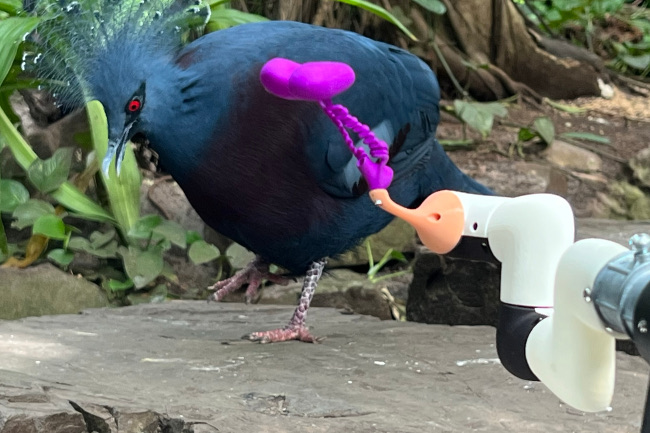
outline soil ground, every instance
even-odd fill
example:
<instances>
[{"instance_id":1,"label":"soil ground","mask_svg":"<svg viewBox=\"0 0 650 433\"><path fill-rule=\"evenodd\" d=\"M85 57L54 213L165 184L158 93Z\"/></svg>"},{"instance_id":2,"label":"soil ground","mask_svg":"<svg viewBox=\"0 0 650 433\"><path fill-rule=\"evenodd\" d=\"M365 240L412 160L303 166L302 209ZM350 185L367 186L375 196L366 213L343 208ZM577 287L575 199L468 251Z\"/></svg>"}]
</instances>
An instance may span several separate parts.
<instances>
[{"instance_id":1,"label":"soil ground","mask_svg":"<svg viewBox=\"0 0 650 433\"><path fill-rule=\"evenodd\" d=\"M594 205L598 192L606 191L611 182L631 179L631 171L628 164L629 159L650 145L650 102L647 96L631 95L616 89L613 98L581 98L571 101L559 101L563 104L584 109L582 113L574 114L556 109L547 104L536 106L526 103L515 103L509 106L508 118L497 119L493 130L486 140L480 140L480 135L467 129L467 137L477 140L478 145L451 151L447 148L455 162L471 175L484 182L501 194L514 195L543 191L530 190L522 179L513 180L511 176L500 178L499 174L510 173L512 164L526 162L548 166L561 174L560 178L552 175L546 190L562 195L570 201L578 217L605 216L598 212L598 206ZM553 120L557 137L565 132L587 132L609 138L610 144L582 141L582 147L597 153L603 161L602 169L595 173L588 173L556 167L544 158L544 146L540 144L526 144L523 148L523 157L511 146L516 143L520 127L529 126L539 116L547 116ZM452 116L444 114L437 134L441 140L457 140L463 138L463 125ZM512 184L506 188L505 183Z\"/></svg>"}]
</instances>

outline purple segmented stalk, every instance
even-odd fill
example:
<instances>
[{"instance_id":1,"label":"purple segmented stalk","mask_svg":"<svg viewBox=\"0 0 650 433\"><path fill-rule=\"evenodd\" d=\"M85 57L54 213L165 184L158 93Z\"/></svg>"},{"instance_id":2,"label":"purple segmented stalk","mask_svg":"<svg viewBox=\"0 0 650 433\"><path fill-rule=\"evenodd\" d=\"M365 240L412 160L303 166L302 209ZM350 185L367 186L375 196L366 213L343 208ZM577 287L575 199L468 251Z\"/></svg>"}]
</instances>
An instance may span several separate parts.
<instances>
[{"instance_id":1,"label":"purple segmented stalk","mask_svg":"<svg viewBox=\"0 0 650 433\"><path fill-rule=\"evenodd\" d=\"M350 150L355 156L361 165L368 156L363 148L356 147L345 128L348 128L355 132L370 149L371 157L380 159L380 164L384 165L388 162L389 156L387 144L376 136L370 129L370 127L362 123L354 116L350 114L348 109L342 105L338 104L333 104L331 100L321 100L319 103L323 110L335 124L344 138L346 143Z\"/></svg>"},{"instance_id":2,"label":"purple segmented stalk","mask_svg":"<svg viewBox=\"0 0 650 433\"><path fill-rule=\"evenodd\" d=\"M340 118L329 108L333 105L328 100L329 105L324 101L319 101L320 104L323 110L333 122L343 137L346 144L351 152L359 162L368 158L367 154L363 148L356 147L354 143Z\"/></svg>"}]
</instances>

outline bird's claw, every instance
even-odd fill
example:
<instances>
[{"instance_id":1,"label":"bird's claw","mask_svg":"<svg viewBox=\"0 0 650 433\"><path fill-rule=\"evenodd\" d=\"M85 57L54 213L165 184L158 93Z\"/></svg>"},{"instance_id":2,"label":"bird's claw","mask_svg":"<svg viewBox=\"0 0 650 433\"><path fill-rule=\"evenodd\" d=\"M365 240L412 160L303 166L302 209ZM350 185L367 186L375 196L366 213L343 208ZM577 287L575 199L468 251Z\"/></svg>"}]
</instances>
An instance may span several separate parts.
<instances>
[{"instance_id":1,"label":"bird's claw","mask_svg":"<svg viewBox=\"0 0 650 433\"><path fill-rule=\"evenodd\" d=\"M255 303L259 298L259 288L263 280L268 280L276 284L285 285L291 280L289 278L271 273L268 264L259 259L255 259L244 268L231 277L216 283L207 289L215 292L207 298L207 302L220 301L227 295L235 291L245 284L248 285L246 290L245 297L246 303Z\"/></svg>"},{"instance_id":2,"label":"bird's claw","mask_svg":"<svg viewBox=\"0 0 650 433\"><path fill-rule=\"evenodd\" d=\"M314 337L305 326L294 328L288 327L267 331L255 332L243 336L242 339L245 339L263 344L293 340L297 340L302 342L315 343L319 343L323 341L324 337Z\"/></svg>"},{"instance_id":3,"label":"bird's claw","mask_svg":"<svg viewBox=\"0 0 650 433\"><path fill-rule=\"evenodd\" d=\"M246 292L246 300L248 304L248 300L249 292L256 294L260 283L261 283L261 279L254 278L246 273L236 273L234 276L216 283L212 286L208 287L208 290L215 292L208 297L208 302L215 301L217 302L222 300L227 295L237 290L244 284L248 283L249 285Z\"/></svg>"}]
</instances>

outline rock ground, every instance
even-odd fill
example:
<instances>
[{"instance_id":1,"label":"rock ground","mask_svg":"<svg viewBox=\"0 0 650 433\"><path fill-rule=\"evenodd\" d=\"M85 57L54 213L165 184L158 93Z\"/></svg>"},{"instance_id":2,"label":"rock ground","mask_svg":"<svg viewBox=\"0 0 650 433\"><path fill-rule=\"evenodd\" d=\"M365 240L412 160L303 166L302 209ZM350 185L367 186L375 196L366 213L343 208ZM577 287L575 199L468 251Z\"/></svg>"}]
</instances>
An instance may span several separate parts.
<instances>
[{"instance_id":1,"label":"rock ground","mask_svg":"<svg viewBox=\"0 0 650 433\"><path fill-rule=\"evenodd\" d=\"M493 327L453 327L379 320L368 316L344 315L333 309L310 309L312 332L327 339L315 345L292 342L264 346L239 339L242 334L283 324L291 312L291 307L211 304L195 301L176 301L163 304L111 309L90 309L79 315L48 316L0 322L0 433L112 433L301 432L569 432L638 432L647 382L647 365L639 358L617 353L617 385L611 411L587 415L562 403L542 385L510 377L496 359Z\"/></svg>"},{"instance_id":2,"label":"rock ground","mask_svg":"<svg viewBox=\"0 0 650 433\"><path fill-rule=\"evenodd\" d=\"M152 432L179 433L223 431L345 431L375 432L446 431L524 431L627 432L639 430L648 369L642 360L619 354L617 389L612 412L587 415L564 406L541 385L525 383L508 375L494 360L494 329L485 327L452 327L397 323L315 308L310 314L315 334L329 337L322 345L287 344L260 346L237 340L242 333L284 324L293 308L176 302L116 310L90 310L84 315L31 318L0 324L0 433ZM501 123L477 151L452 152L452 157L467 172L494 188L498 193L510 196L535 192L553 192L568 198L578 216L650 217L650 202L643 174L648 165L643 152L650 140L647 98L623 98L619 92L605 107L600 99L574 102L590 110L577 116L544 108L511 107L508 123ZM558 133L582 131L610 137L612 145L586 144L590 152L580 151L558 140L549 151L530 144L523 148L524 157L507 154L520 125L527 125L540 115L552 116ZM643 224L603 222L583 223L578 237L604 237L623 243L636 231L648 231ZM3 294L3 307L11 311L36 299L58 301L62 296L49 290L48 278L31 284L32 292L12 290L23 301L10 305ZM215 272L206 266L200 271L178 272L187 287L204 287ZM463 126L449 119L440 126L440 138L457 138ZM335 305L359 311L343 288L334 285ZM162 185L147 196L155 209L160 197L170 196ZM198 231L202 226L188 209L182 221ZM16 279L0 270L0 289L25 274ZM363 248L352 254L357 264L366 262ZM362 299L368 290L362 283L351 283ZM28 309L18 315L47 314L55 310L35 312ZM76 304L62 311L75 313L80 307ZM612 187L612 180L633 183ZM69 276L64 287L76 277ZM296 297L285 291L282 296Z\"/></svg>"}]
</instances>

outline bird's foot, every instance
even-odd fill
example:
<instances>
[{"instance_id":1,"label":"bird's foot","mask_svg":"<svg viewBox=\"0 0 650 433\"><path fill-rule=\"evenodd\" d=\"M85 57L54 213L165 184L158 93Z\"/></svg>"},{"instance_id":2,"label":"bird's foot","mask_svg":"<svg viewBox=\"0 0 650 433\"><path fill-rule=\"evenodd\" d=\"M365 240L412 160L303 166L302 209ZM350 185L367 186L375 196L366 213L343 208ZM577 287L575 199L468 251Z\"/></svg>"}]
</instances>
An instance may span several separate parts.
<instances>
[{"instance_id":1,"label":"bird's foot","mask_svg":"<svg viewBox=\"0 0 650 433\"><path fill-rule=\"evenodd\" d=\"M294 340L311 343L318 343L322 341L323 337L314 337L305 326L301 326L297 327L287 327L268 331L256 332L246 335L241 338L264 344L268 343L279 342Z\"/></svg>"},{"instance_id":2,"label":"bird's foot","mask_svg":"<svg viewBox=\"0 0 650 433\"><path fill-rule=\"evenodd\" d=\"M208 297L208 301L220 301L227 295L235 291L245 284L248 285L246 290L245 297L246 303L250 303L256 299L258 294L258 290L263 280L268 280L276 284L285 285L291 282L289 278L271 273L269 269L269 264L257 257L243 269L237 272L234 276L220 281L207 289L215 292Z\"/></svg>"}]
</instances>

